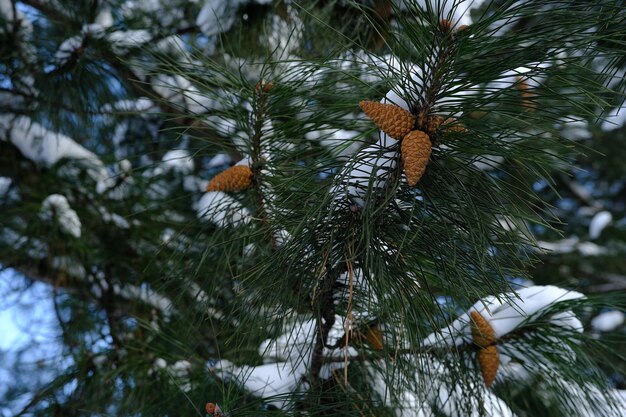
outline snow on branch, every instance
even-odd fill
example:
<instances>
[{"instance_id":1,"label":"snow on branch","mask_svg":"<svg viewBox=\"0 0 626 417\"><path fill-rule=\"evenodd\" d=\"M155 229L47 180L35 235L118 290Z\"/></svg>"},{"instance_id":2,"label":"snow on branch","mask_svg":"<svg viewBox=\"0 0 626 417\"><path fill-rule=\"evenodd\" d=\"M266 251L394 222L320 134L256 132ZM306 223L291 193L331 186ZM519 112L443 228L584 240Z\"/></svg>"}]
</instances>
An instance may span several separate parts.
<instances>
[{"instance_id":1,"label":"snow on branch","mask_svg":"<svg viewBox=\"0 0 626 417\"><path fill-rule=\"evenodd\" d=\"M470 312L477 312L486 319L493 328L496 339L502 338L528 322L534 320L540 315L548 310L552 306L567 301L584 299L584 295L578 292L564 289L554 286L532 286L520 290L515 293L507 293L484 298L475 303L471 308L452 323L444 328L429 335L423 342L423 346L448 346L468 344L472 342ZM560 313L549 318L552 324L578 331L582 331L583 327L581 322L574 316L564 316Z\"/></svg>"},{"instance_id":2,"label":"snow on branch","mask_svg":"<svg viewBox=\"0 0 626 417\"><path fill-rule=\"evenodd\" d=\"M58 225L61 231L76 238L80 238L82 224L77 214L70 206L65 196L58 194L51 194L43 201L40 215L42 219L49 221L54 220Z\"/></svg>"},{"instance_id":3,"label":"snow on branch","mask_svg":"<svg viewBox=\"0 0 626 417\"><path fill-rule=\"evenodd\" d=\"M95 154L76 142L71 138L63 134L51 131L42 125L33 121L28 116L0 115L0 140L5 140L17 147L24 156L36 163L47 167L51 167L62 159L70 159L88 162L91 168L90 173L96 179L106 174L103 164Z\"/></svg>"},{"instance_id":4,"label":"snow on branch","mask_svg":"<svg viewBox=\"0 0 626 417\"><path fill-rule=\"evenodd\" d=\"M266 363L262 365L237 367L227 361L220 361L220 369L215 370L225 378L238 381L253 395L267 399L268 403L284 409L289 408L290 396L307 387L306 375L309 371L313 350L312 340L316 332L317 320L296 320L285 325L283 334L277 338L265 340L259 347L259 353ZM330 360L322 366L320 377L327 380L333 371L344 367L343 359L348 360L356 356L357 352L353 347L324 348L323 356ZM327 345L332 346L341 340L345 332L345 318L337 315L328 336Z\"/></svg>"}]
</instances>

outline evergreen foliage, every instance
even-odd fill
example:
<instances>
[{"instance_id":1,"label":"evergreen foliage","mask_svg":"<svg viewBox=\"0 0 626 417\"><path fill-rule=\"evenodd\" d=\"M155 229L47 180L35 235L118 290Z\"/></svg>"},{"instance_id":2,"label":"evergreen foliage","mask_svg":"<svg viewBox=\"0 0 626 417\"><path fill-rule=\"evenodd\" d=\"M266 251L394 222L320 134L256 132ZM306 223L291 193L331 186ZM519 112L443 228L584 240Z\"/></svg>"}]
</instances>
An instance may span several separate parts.
<instances>
[{"instance_id":1,"label":"evergreen foliage","mask_svg":"<svg viewBox=\"0 0 626 417\"><path fill-rule=\"evenodd\" d=\"M211 415L596 416L619 416L626 411L623 310L626 302L624 132L624 48L626 12L618 0L478 1L160 1L0 0L0 265L15 284L2 295L6 302L43 284L54 308L54 339L63 353L30 366L34 348L2 352L8 383L0 392L2 415L129 415L146 416Z\"/></svg>"}]
</instances>

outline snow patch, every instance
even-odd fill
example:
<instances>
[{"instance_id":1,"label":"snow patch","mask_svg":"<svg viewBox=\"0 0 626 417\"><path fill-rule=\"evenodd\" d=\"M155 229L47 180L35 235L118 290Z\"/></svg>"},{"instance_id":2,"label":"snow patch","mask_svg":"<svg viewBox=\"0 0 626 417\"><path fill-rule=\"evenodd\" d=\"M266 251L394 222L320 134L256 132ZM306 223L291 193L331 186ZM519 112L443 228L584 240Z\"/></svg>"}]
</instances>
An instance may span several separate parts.
<instances>
[{"instance_id":1,"label":"snow patch","mask_svg":"<svg viewBox=\"0 0 626 417\"><path fill-rule=\"evenodd\" d=\"M615 130L620 128L626 124L626 102L622 106L614 108L614 109L601 119L601 124L600 126L603 131L610 131Z\"/></svg>"},{"instance_id":2,"label":"snow patch","mask_svg":"<svg viewBox=\"0 0 626 417\"><path fill-rule=\"evenodd\" d=\"M58 224L61 231L76 238L81 237L81 223L77 214L70 206L68 201L65 196L58 194L49 195L43 202L40 215L43 220L51 221L53 220Z\"/></svg>"},{"instance_id":3,"label":"snow patch","mask_svg":"<svg viewBox=\"0 0 626 417\"><path fill-rule=\"evenodd\" d=\"M203 94L187 79L179 75L169 76L171 75L158 74L152 81L152 89L167 100L174 104L187 110L192 113L205 113L210 110L222 109L219 102Z\"/></svg>"},{"instance_id":4,"label":"snow patch","mask_svg":"<svg viewBox=\"0 0 626 417\"><path fill-rule=\"evenodd\" d=\"M54 57L55 64L62 66L71 58L73 54L77 53L79 49L83 47L84 37L81 35L78 35L71 37L62 42L55 54Z\"/></svg>"},{"instance_id":5,"label":"snow patch","mask_svg":"<svg viewBox=\"0 0 626 417\"><path fill-rule=\"evenodd\" d=\"M497 339L502 337L518 328L528 320L532 320L553 305L567 301L576 300L586 298L583 294L553 286L533 286L519 290L515 293L507 293L484 298L477 302L465 313L452 323L441 330L430 334L423 342L423 346L444 345L460 345L472 342L469 312L475 311L482 315L492 326ZM582 325L578 319L569 314L557 313L550 318L551 323L571 330L582 331Z\"/></svg>"},{"instance_id":6,"label":"snow patch","mask_svg":"<svg viewBox=\"0 0 626 417\"><path fill-rule=\"evenodd\" d=\"M236 200L224 192L215 191L205 193L197 203L196 208L197 216L201 219L211 222L218 226L246 224L250 221L250 212Z\"/></svg>"},{"instance_id":7,"label":"snow patch","mask_svg":"<svg viewBox=\"0 0 626 417\"><path fill-rule=\"evenodd\" d=\"M589 235L590 239L595 239L599 238L603 230L612 222L613 218L612 214L607 211L601 211L596 213L592 219L589 226Z\"/></svg>"},{"instance_id":8,"label":"snow patch","mask_svg":"<svg viewBox=\"0 0 626 417\"><path fill-rule=\"evenodd\" d=\"M64 134L53 132L36 122L25 116L0 115L0 137L6 137L10 143L17 147L24 156L36 163L49 167L55 164L62 159L71 159L87 161L97 170L92 175L96 179L103 169L103 165L96 155L79 144Z\"/></svg>"},{"instance_id":9,"label":"snow patch","mask_svg":"<svg viewBox=\"0 0 626 417\"><path fill-rule=\"evenodd\" d=\"M129 49L139 47L148 42L153 38L149 31L142 29L138 30L114 31L107 35L107 39L110 43L113 50L116 54L123 54L129 50Z\"/></svg>"},{"instance_id":10,"label":"snow patch","mask_svg":"<svg viewBox=\"0 0 626 417\"><path fill-rule=\"evenodd\" d=\"M389 174L396 168L399 156L398 148L393 149L389 145L398 142L382 134L382 136L376 144L369 146L357 153L353 159L347 163L337 175L337 183L331 188L330 192L336 201L351 202L359 207L365 206L365 202L369 195L377 192L383 189L387 182Z\"/></svg>"},{"instance_id":11,"label":"snow patch","mask_svg":"<svg viewBox=\"0 0 626 417\"><path fill-rule=\"evenodd\" d=\"M166 172L172 171L183 174L187 174L191 173L194 169L194 162L192 158L186 150L169 150L162 158L162 166Z\"/></svg>"},{"instance_id":12,"label":"snow patch","mask_svg":"<svg viewBox=\"0 0 626 417\"><path fill-rule=\"evenodd\" d=\"M5 177L0 176L0 198L3 198L7 193L12 183L12 182L11 178Z\"/></svg>"},{"instance_id":13,"label":"snow patch","mask_svg":"<svg viewBox=\"0 0 626 417\"><path fill-rule=\"evenodd\" d=\"M615 330L623 324L625 320L625 316L623 312L617 310L613 310L599 314L591 320L591 325L592 329L598 331L603 332L607 332Z\"/></svg>"}]
</instances>

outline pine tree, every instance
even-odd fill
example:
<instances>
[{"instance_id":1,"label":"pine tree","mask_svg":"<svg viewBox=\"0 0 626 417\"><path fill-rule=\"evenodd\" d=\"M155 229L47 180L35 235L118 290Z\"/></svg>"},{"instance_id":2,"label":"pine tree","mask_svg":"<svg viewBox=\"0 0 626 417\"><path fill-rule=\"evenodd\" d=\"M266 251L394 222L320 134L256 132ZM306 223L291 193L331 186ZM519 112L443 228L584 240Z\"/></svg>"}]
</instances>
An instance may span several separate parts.
<instances>
[{"instance_id":1,"label":"pine tree","mask_svg":"<svg viewBox=\"0 0 626 417\"><path fill-rule=\"evenodd\" d=\"M625 11L619 1L319 1L132 1L0 0L0 263L13 287L5 296L30 294L43 283L53 308L62 354L30 366L29 349L2 353L11 383L0 391L2 413L10 415L186 415L531 416L620 416L626 409L623 360L618 347L623 342L624 226L623 124Z\"/></svg>"}]
</instances>

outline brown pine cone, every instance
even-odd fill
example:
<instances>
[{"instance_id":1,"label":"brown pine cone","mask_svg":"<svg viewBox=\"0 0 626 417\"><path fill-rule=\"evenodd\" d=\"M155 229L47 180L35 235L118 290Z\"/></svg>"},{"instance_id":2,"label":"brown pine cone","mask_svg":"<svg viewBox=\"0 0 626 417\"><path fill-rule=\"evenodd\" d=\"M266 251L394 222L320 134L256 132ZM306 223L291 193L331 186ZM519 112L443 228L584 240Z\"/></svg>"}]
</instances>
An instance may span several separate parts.
<instances>
[{"instance_id":1,"label":"brown pine cone","mask_svg":"<svg viewBox=\"0 0 626 417\"><path fill-rule=\"evenodd\" d=\"M521 101L522 107L526 108L529 111L534 111L536 106L533 99L534 95L528 82L528 79L518 76L517 78L518 82L516 83L516 87L521 93L522 100Z\"/></svg>"},{"instance_id":2,"label":"brown pine cone","mask_svg":"<svg viewBox=\"0 0 626 417\"><path fill-rule=\"evenodd\" d=\"M253 174L251 169L247 166L240 165L236 165L229 168L213 177L207 186L205 191L243 191L251 186Z\"/></svg>"},{"instance_id":3,"label":"brown pine cone","mask_svg":"<svg viewBox=\"0 0 626 417\"><path fill-rule=\"evenodd\" d=\"M398 106L391 104L385 104L373 101L361 101L359 105L366 115L372 119L378 128L396 140L400 140L413 129L416 119L410 112Z\"/></svg>"},{"instance_id":4,"label":"brown pine cone","mask_svg":"<svg viewBox=\"0 0 626 417\"><path fill-rule=\"evenodd\" d=\"M473 340L475 344L483 348L493 344L496 340L495 332L493 328L487 320L479 313L473 310L470 314L472 321L471 331Z\"/></svg>"},{"instance_id":5,"label":"brown pine cone","mask_svg":"<svg viewBox=\"0 0 626 417\"><path fill-rule=\"evenodd\" d=\"M442 123L446 120L443 116L434 115L429 117L425 127L426 129L426 133L430 136L432 136L436 134L437 130Z\"/></svg>"},{"instance_id":6,"label":"brown pine cone","mask_svg":"<svg viewBox=\"0 0 626 417\"><path fill-rule=\"evenodd\" d=\"M440 127L448 131L458 133L465 133L469 130L462 124L457 122L455 118L445 118L438 115L434 115L429 117L425 127L427 133L431 136L435 135L437 131Z\"/></svg>"},{"instance_id":7,"label":"brown pine cone","mask_svg":"<svg viewBox=\"0 0 626 417\"><path fill-rule=\"evenodd\" d=\"M381 330L377 324L368 328L365 335L366 340L369 346L376 350L383 350L384 347L383 342L383 338Z\"/></svg>"},{"instance_id":8,"label":"brown pine cone","mask_svg":"<svg viewBox=\"0 0 626 417\"><path fill-rule=\"evenodd\" d=\"M406 175L408 185L412 187L416 185L424 173L432 151L432 144L428 135L424 132L418 130L414 130L405 136L401 144L401 153L405 175Z\"/></svg>"},{"instance_id":9,"label":"brown pine cone","mask_svg":"<svg viewBox=\"0 0 626 417\"><path fill-rule=\"evenodd\" d=\"M448 131L454 132L457 133L465 133L468 131L466 127L462 124L457 122L455 119L451 118L446 118L442 123L443 127Z\"/></svg>"},{"instance_id":10,"label":"brown pine cone","mask_svg":"<svg viewBox=\"0 0 626 417\"><path fill-rule=\"evenodd\" d=\"M499 353L496 346L492 345L481 349L478 353L478 360L481 371L485 384L488 388L491 387L496 377L499 365Z\"/></svg>"}]
</instances>

